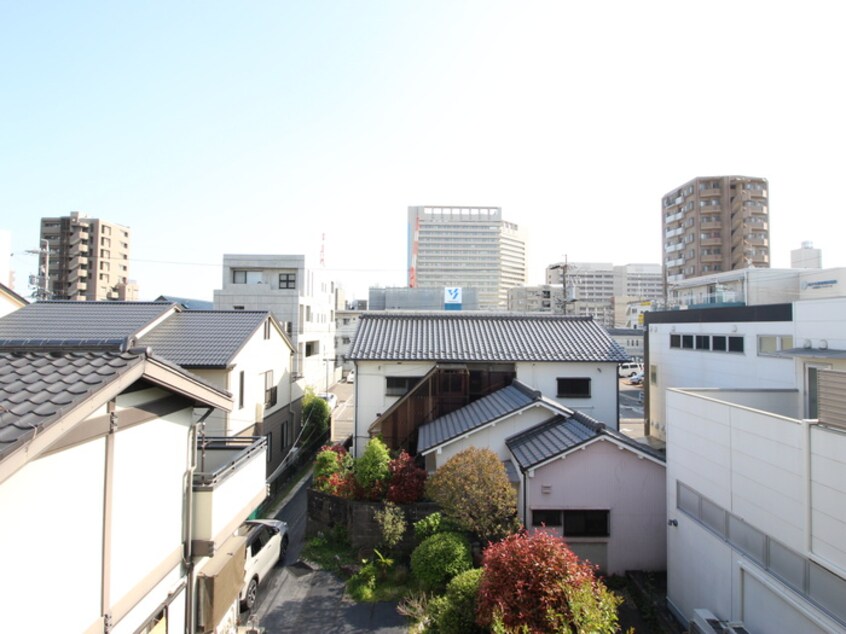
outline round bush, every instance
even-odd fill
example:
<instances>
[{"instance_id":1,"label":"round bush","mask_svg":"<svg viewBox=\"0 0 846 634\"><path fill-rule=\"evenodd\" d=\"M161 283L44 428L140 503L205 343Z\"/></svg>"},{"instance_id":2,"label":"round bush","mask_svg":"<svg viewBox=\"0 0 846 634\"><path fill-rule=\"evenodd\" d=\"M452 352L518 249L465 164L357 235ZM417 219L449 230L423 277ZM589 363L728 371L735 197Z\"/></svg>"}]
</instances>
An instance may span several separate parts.
<instances>
[{"instance_id":1,"label":"round bush","mask_svg":"<svg viewBox=\"0 0 846 634\"><path fill-rule=\"evenodd\" d=\"M448 583L445 595L442 602L437 605L433 618L439 633L444 634L467 634L484 631L475 623L476 611L476 600L483 570L480 568L468 570L456 576Z\"/></svg>"},{"instance_id":2,"label":"round bush","mask_svg":"<svg viewBox=\"0 0 846 634\"><path fill-rule=\"evenodd\" d=\"M471 568L472 562L470 546L466 537L460 534L446 532L433 535L425 539L413 552L411 558L411 566L414 576L426 587L433 590L444 588L453 577Z\"/></svg>"}]
</instances>

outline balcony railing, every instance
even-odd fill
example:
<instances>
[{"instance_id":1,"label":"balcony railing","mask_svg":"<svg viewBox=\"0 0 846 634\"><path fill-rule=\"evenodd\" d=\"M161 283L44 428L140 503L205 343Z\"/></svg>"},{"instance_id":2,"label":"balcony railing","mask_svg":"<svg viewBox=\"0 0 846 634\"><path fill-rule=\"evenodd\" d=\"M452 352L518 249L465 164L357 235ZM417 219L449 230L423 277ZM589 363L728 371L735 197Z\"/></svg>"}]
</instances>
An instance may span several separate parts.
<instances>
[{"instance_id":1,"label":"balcony railing","mask_svg":"<svg viewBox=\"0 0 846 634\"><path fill-rule=\"evenodd\" d=\"M193 541L196 555L212 554L217 546L235 530L267 496L266 475L266 438L252 437L201 437L197 444L197 465L193 477L194 503Z\"/></svg>"}]
</instances>

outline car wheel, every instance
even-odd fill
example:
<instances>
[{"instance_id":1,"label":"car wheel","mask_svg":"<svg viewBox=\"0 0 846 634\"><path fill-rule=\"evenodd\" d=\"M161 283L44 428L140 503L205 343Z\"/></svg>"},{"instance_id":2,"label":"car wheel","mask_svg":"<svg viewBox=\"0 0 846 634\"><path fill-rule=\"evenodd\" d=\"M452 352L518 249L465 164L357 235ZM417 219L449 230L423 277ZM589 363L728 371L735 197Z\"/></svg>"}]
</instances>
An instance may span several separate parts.
<instances>
[{"instance_id":1,"label":"car wheel","mask_svg":"<svg viewBox=\"0 0 846 634\"><path fill-rule=\"evenodd\" d=\"M246 609L252 611L256 603L258 586L258 579L254 577L250 581L246 591L243 603Z\"/></svg>"},{"instance_id":2,"label":"car wheel","mask_svg":"<svg viewBox=\"0 0 846 634\"><path fill-rule=\"evenodd\" d=\"M629 376L630 378L636 376L637 373L636 372L632 372Z\"/></svg>"},{"instance_id":3,"label":"car wheel","mask_svg":"<svg viewBox=\"0 0 846 634\"><path fill-rule=\"evenodd\" d=\"M278 563L283 563L288 549L289 539L287 535L284 535L281 542L279 558L278 559Z\"/></svg>"}]
</instances>

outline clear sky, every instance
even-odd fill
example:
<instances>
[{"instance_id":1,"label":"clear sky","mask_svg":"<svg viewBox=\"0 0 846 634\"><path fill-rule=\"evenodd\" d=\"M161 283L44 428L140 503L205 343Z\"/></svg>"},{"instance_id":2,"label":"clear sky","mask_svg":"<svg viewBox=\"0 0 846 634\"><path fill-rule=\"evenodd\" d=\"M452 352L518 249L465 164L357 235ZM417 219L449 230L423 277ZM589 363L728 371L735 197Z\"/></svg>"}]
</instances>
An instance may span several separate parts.
<instances>
[{"instance_id":1,"label":"clear sky","mask_svg":"<svg viewBox=\"0 0 846 634\"><path fill-rule=\"evenodd\" d=\"M530 283L539 283L546 264L562 260L624 263L661 262L660 198L694 176L733 174L767 177L769 181L772 266L789 267L789 251L807 239L823 250L823 266L843 266L843 202L837 194L843 175L846 128L844 7L838 2L604 2L335 0L194 2L0 1L0 228L11 232L16 291L27 296L26 279L36 268L35 256L22 253L38 246L39 218L76 210L132 228L131 274L145 300L163 293L208 299L220 285L223 253L305 254L310 265L319 266L323 234L325 264L352 296L365 298L368 285L404 285L408 205L485 205L502 207L504 217L528 230Z\"/></svg>"}]
</instances>

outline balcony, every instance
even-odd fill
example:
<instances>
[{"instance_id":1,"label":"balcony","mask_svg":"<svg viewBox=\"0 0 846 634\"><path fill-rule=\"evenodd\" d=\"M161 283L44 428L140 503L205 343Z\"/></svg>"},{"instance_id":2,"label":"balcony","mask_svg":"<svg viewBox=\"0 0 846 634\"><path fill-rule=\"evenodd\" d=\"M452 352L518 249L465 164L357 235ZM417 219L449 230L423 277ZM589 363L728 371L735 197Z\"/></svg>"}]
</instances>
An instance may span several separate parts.
<instances>
[{"instance_id":1,"label":"balcony","mask_svg":"<svg viewBox=\"0 0 846 634\"><path fill-rule=\"evenodd\" d=\"M699 194L700 198L704 197L708 197L719 196L722 194L722 190L718 187L707 187L703 188L700 188Z\"/></svg>"},{"instance_id":2,"label":"balcony","mask_svg":"<svg viewBox=\"0 0 846 634\"><path fill-rule=\"evenodd\" d=\"M193 478L193 510L194 516L192 540L194 553L198 556L212 555L216 548L220 546L255 509L266 498L266 439L262 437L206 437L198 440L197 453L197 466Z\"/></svg>"}]
</instances>

